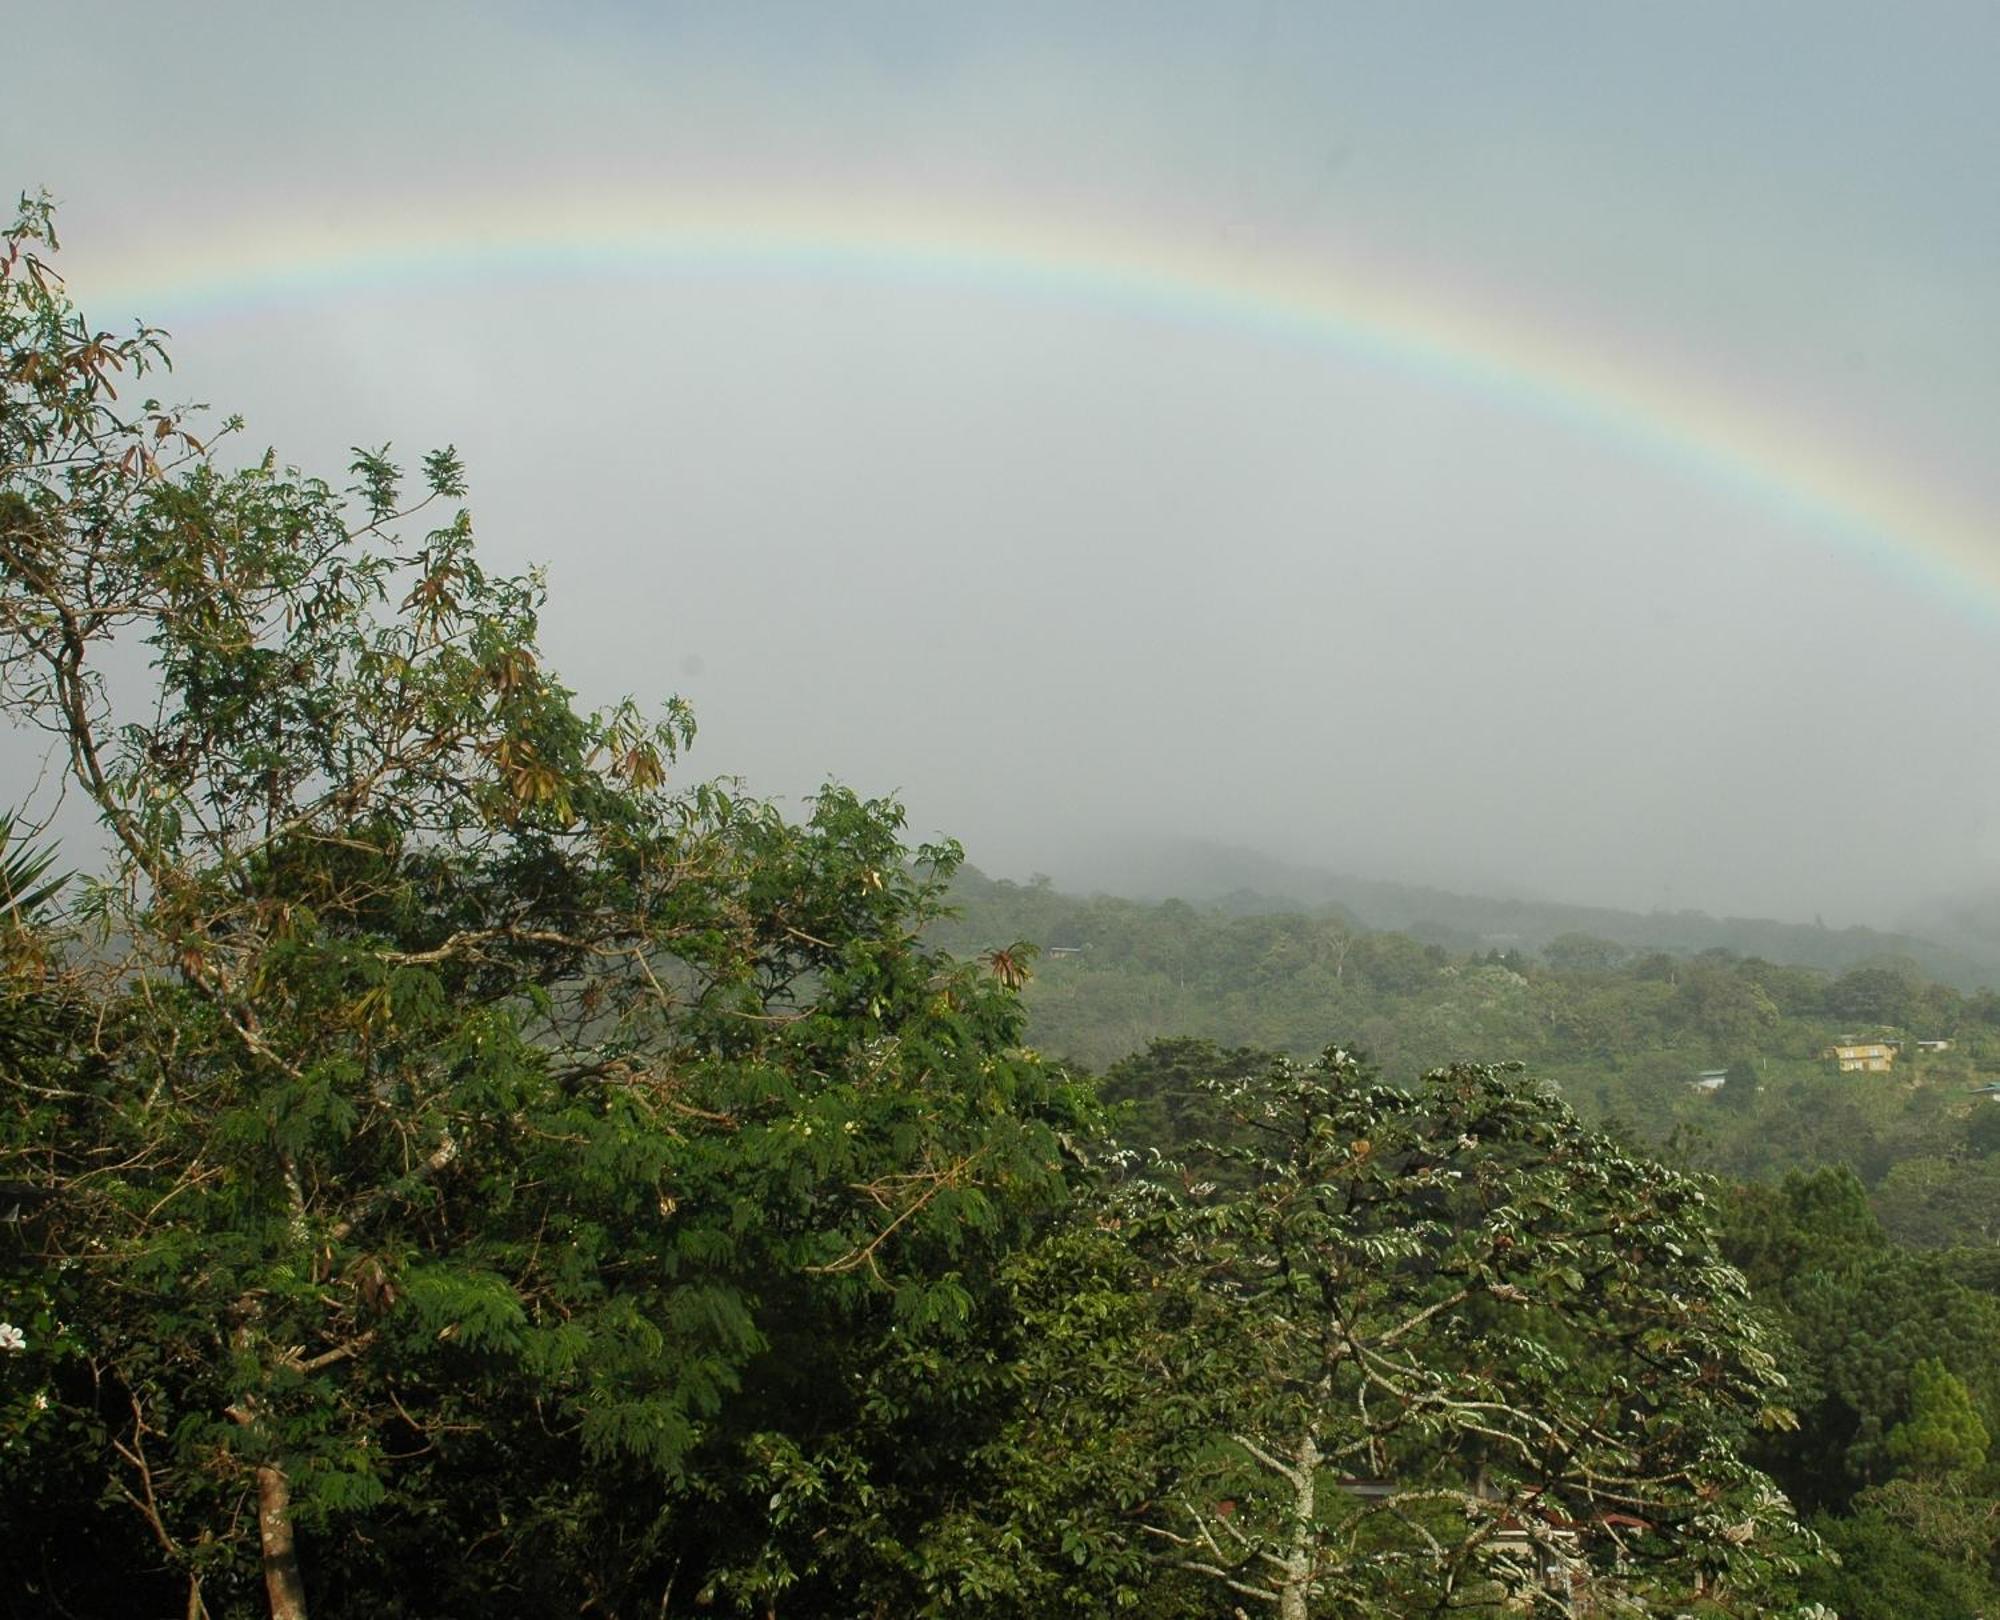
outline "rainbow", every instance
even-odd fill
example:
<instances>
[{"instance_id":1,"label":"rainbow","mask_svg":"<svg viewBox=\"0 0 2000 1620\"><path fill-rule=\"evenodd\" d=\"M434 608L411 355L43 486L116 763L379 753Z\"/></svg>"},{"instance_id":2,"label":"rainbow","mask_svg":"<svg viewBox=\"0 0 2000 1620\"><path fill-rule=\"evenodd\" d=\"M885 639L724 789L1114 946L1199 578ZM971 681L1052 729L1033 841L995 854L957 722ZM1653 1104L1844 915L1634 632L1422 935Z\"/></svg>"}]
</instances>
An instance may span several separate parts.
<instances>
[{"instance_id":1,"label":"rainbow","mask_svg":"<svg viewBox=\"0 0 2000 1620\"><path fill-rule=\"evenodd\" d=\"M2000 626L2000 528L1988 514L1950 507L1848 447L1744 405L1745 391L1687 379L1615 342L1494 315L1473 299L1427 290L1411 275L1311 254L1252 262L1184 233L1138 234L1043 216L946 212L911 199L856 207L852 198L754 196L746 200L693 195L667 206L614 196L581 202L537 225L476 212L374 222L363 234L277 225L183 250L131 256L72 286L94 311L122 303L164 323L490 279L756 274L948 285L1005 295L1099 302L1168 322L1220 327L1323 348L1562 423L1670 466L1734 498L1754 503L1957 611Z\"/></svg>"}]
</instances>

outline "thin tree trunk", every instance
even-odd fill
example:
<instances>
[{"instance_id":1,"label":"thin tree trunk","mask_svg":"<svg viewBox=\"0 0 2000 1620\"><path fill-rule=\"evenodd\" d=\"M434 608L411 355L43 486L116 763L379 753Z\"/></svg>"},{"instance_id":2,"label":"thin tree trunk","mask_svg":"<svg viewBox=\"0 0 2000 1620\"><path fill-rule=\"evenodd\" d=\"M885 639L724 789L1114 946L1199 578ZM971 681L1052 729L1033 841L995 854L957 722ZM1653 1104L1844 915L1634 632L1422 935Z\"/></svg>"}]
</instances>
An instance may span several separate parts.
<instances>
[{"instance_id":1,"label":"thin tree trunk","mask_svg":"<svg viewBox=\"0 0 2000 1620\"><path fill-rule=\"evenodd\" d=\"M277 1462L265 1462L256 1467L260 1544L271 1620L308 1620L302 1572L296 1549L289 1479ZM302 1247L308 1234L304 1187L295 1163L289 1154L279 1155L288 1196L292 1234ZM259 1399L252 1393L228 1410L233 1419L251 1430L263 1429ZM237 1350L249 1349L255 1337L252 1325L257 1307L248 1297L240 1304L245 1317L232 1336Z\"/></svg>"},{"instance_id":2,"label":"thin tree trunk","mask_svg":"<svg viewBox=\"0 0 2000 1620\"><path fill-rule=\"evenodd\" d=\"M302 1573L296 1553L289 1482L281 1467L267 1464L257 1467L258 1517L264 1574L272 1620L308 1620Z\"/></svg>"},{"instance_id":3,"label":"thin tree trunk","mask_svg":"<svg viewBox=\"0 0 2000 1620\"><path fill-rule=\"evenodd\" d=\"M255 1469L258 1503L257 1522L271 1620L308 1620L303 1578L296 1549L289 1479L275 1462L259 1463ZM225 1410L228 1417L245 1428L254 1431L264 1428L259 1399L252 1393ZM252 1331L247 1322L237 1327L231 1337L234 1347L242 1351L252 1344Z\"/></svg>"}]
</instances>

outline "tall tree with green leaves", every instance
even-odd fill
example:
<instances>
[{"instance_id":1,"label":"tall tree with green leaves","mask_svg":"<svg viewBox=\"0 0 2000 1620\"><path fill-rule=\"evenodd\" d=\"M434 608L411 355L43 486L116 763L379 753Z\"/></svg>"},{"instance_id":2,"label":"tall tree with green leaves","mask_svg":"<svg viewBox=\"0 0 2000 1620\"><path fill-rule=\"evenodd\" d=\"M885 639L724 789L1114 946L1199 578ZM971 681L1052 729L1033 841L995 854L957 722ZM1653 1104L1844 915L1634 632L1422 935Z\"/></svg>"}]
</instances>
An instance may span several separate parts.
<instances>
[{"instance_id":1,"label":"tall tree with green leaves","mask_svg":"<svg viewBox=\"0 0 2000 1620\"><path fill-rule=\"evenodd\" d=\"M1805 1539L1773 1483L1741 1459L1748 1436L1792 1421L1766 1336L1738 1275L1716 1254L1704 1188L1584 1130L1547 1089L1501 1068L1460 1067L1431 1074L1414 1092L1383 1086L1360 1061L1335 1049L1310 1066L1280 1060L1212 1082L1236 1130L1211 1152L1240 1173L1217 1177L1136 1167L1115 1202L1069 1238L1059 1274L1022 1283L1036 1329L1024 1342L1028 1385L1052 1391L1003 1440L1020 1482L996 1521L1051 1574L1037 1598L1097 1580L1100 1603L1138 1602L1159 1613L1211 1614L1219 1604L1296 1620L1309 1616L1574 1610L1585 1594L1605 1612L1658 1612L1701 1602L1777 1603Z\"/></svg>"},{"instance_id":2,"label":"tall tree with green leaves","mask_svg":"<svg viewBox=\"0 0 2000 1620\"><path fill-rule=\"evenodd\" d=\"M426 456L414 493L387 451L357 453L346 492L266 457L235 465L187 414L141 393L165 357L158 332L115 337L89 327L62 291L49 206L31 198L0 246L0 695L13 719L43 728L115 852L69 914L37 924L48 1031L12 1000L4 1033L34 1053L0 1077L0 1178L25 1187L38 1213L6 1255L5 1288L39 1290L49 1325L0 1368L46 1397L0 1456L0 1534L32 1556L7 1604L304 1616L313 1602L368 1614L569 1611L655 1614L683 1600L760 1613L789 1591L893 1596L905 1574L885 1509L931 1510L945 1392L891 1392L912 1346L962 1345L987 1271L1063 1194L1064 1142L1084 1099L1020 1043L1014 987L920 943L960 853L950 844L906 850L897 807L829 788L802 825L726 787L667 785L693 724L681 707L582 709L538 652L542 583L481 565L454 454ZM60 1505L36 1481L70 1482Z\"/></svg>"}]
</instances>

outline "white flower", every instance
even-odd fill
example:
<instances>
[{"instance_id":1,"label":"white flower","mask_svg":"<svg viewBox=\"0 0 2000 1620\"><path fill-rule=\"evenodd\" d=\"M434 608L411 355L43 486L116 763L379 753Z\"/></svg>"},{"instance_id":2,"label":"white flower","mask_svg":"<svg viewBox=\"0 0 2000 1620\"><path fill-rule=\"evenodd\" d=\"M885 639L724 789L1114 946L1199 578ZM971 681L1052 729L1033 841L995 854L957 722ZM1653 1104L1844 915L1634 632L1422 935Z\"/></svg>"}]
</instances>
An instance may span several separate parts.
<instances>
[{"instance_id":1,"label":"white flower","mask_svg":"<svg viewBox=\"0 0 2000 1620\"><path fill-rule=\"evenodd\" d=\"M26 1338L22 1330L10 1323L0 1322L0 1351L20 1351L26 1349Z\"/></svg>"}]
</instances>

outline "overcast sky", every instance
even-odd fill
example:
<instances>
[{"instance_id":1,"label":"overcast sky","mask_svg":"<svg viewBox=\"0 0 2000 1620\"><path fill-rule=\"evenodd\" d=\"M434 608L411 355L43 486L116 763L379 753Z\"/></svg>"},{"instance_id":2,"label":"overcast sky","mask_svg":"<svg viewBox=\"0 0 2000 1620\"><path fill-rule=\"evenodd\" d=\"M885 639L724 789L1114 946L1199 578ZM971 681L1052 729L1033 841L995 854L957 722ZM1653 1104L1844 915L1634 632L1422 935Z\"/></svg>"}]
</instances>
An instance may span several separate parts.
<instances>
[{"instance_id":1,"label":"overcast sky","mask_svg":"<svg viewBox=\"0 0 2000 1620\"><path fill-rule=\"evenodd\" d=\"M458 444L470 463L478 528L498 560L550 565L552 656L587 696L686 694L703 728L689 767L795 800L828 776L906 798L916 833L952 832L989 871L1090 882L1086 852L1108 839L1214 838L1357 873L1628 905L1881 921L1938 892L2000 886L2000 460L1991 451L2000 412L2000 9L1989 4L1031 5L311 4L65 4L10 14L4 180L59 196L73 292L100 322L140 313L173 330L180 390L250 417L250 439L332 473L351 443ZM615 222L714 213L881 222L887 241L1143 246L1168 281L1196 261L1256 287L1357 276L1523 354L1584 356L1634 397L1729 400L1711 441L1740 417L1818 459L1942 513L1991 557L1954 576L1922 562L1936 535L1776 500L1534 378L1511 381L1089 282L783 251L668 264L611 250L536 265L481 242L609 240ZM401 271L341 254L444 231L457 250Z\"/></svg>"}]
</instances>

